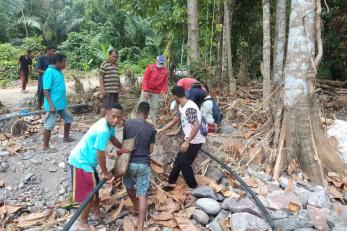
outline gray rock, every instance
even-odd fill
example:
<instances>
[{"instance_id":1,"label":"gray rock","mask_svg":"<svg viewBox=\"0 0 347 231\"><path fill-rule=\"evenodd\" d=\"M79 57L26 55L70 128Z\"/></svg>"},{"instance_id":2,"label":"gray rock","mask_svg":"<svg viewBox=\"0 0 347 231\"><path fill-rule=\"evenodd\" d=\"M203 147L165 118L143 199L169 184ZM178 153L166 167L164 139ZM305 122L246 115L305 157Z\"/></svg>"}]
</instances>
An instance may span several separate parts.
<instances>
[{"instance_id":1,"label":"gray rock","mask_svg":"<svg viewBox=\"0 0 347 231\"><path fill-rule=\"evenodd\" d=\"M65 216L68 212L68 211L62 208L59 208L55 210L57 217L60 217L58 218Z\"/></svg>"},{"instance_id":2,"label":"gray rock","mask_svg":"<svg viewBox=\"0 0 347 231\"><path fill-rule=\"evenodd\" d=\"M327 222L328 226L332 229L336 227L336 228L339 227L347 227L347 221L344 217L340 216L336 216L338 215L335 213L331 213L327 218Z\"/></svg>"},{"instance_id":3,"label":"gray rock","mask_svg":"<svg viewBox=\"0 0 347 231\"><path fill-rule=\"evenodd\" d=\"M277 229L282 230L290 230L302 228L312 228L313 226L310 222L303 220L302 220L297 217L290 217L288 218L281 219L277 220L274 220L274 223Z\"/></svg>"},{"instance_id":4,"label":"gray rock","mask_svg":"<svg viewBox=\"0 0 347 231\"><path fill-rule=\"evenodd\" d=\"M343 195L345 200L347 200L347 192L344 192Z\"/></svg>"},{"instance_id":5,"label":"gray rock","mask_svg":"<svg viewBox=\"0 0 347 231\"><path fill-rule=\"evenodd\" d=\"M273 219L280 219L287 218L289 215L286 211L282 210L274 210L276 211L271 211L271 215Z\"/></svg>"},{"instance_id":6,"label":"gray rock","mask_svg":"<svg viewBox=\"0 0 347 231\"><path fill-rule=\"evenodd\" d=\"M220 222L221 221L225 220L230 212L226 210L221 210L221 211L215 218L211 223L206 226L210 231L223 231L225 230L221 227Z\"/></svg>"},{"instance_id":7,"label":"gray rock","mask_svg":"<svg viewBox=\"0 0 347 231\"><path fill-rule=\"evenodd\" d=\"M249 167L247 169L248 174L254 178L255 178L259 179L263 181L267 181L271 180L271 176L268 174L267 174L263 171L256 172L254 171Z\"/></svg>"},{"instance_id":8,"label":"gray rock","mask_svg":"<svg viewBox=\"0 0 347 231\"><path fill-rule=\"evenodd\" d=\"M65 162L60 162L58 165L60 168L65 169L66 165Z\"/></svg>"},{"instance_id":9,"label":"gray rock","mask_svg":"<svg viewBox=\"0 0 347 231\"><path fill-rule=\"evenodd\" d=\"M230 134L234 132L235 130L236 129L225 121L222 121L221 126L221 132L225 133L226 134Z\"/></svg>"},{"instance_id":10,"label":"gray rock","mask_svg":"<svg viewBox=\"0 0 347 231\"><path fill-rule=\"evenodd\" d=\"M214 180L218 183L224 175L223 171L219 168L216 167L208 169L207 173L206 171L206 176Z\"/></svg>"},{"instance_id":11,"label":"gray rock","mask_svg":"<svg viewBox=\"0 0 347 231\"><path fill-rule=\"evenodd\" d=\"M60 194L58 195L61 195L65 193L65 188L63 187L61 187L58 193Z\"/></svg>"},{"instance_id":12,"label":"gray rock","mask_svg":"<svg viewBox=\"0 0 347 231\"><path fill-rule=\"evenodd\" d=\"M6 190L10 192L11 191L14 189L10 186L8 186L7 185Z\"/></svg>"},{"instance_id":13,"label":"gray rock","mask_svg":"<svg viewBox=\"0 0 347 231\"><path fill-rule=\"evenodd\" d=\"M9 167L9 163L8 165L7 161L4 162L3 163L2 161L1 166L4 170L3 172L5 172Z\"/></svg>"},{"instance_id":14,"label":"gray rock","mask_svg":"<svg viewBox=\"0 0 347 231\"><path fill-rule=\"evenodd\" d=\"M206 213L212 215L218 214L220 212L221 208L220 204L217 201L210 198L201 198L196 201L196 203L197 207L204 211Z\"/></svg>"},{"instance_id":15,"label":"gray rock","mask_svg":"<svg viewBox=\"0 0 347 231\"><path fill-rule=\"evenodd\" d=\"M26 182L30 180L35 174L33 173L30 173L26 174L24 178L24 182Z\"/></svg>"},{"instance_id":16,"label":"gray rock","mask_svg":"<svg viewBox=\"0 0 347 231\"><path fill-rule=\"evenodd\" d=\"M334 231L347 231L347 228L345 227L335 227L331 230Z\"/></svg>"},{"instance_id":17,"label":"gray rock","mask_svg":"<svg viewBox=\"0 0 347 231\"><path fill-rule=\"evenodd\" d=\"M20 182L20 183L18 187L19 189L23 189L25 186L23 182Z\"/></svg>"},{"instance_id":18,"label":"gray rock","mask_svg":"<svg viewBox=\"0 0 347 231\"><path fill-rule=\"evenodd\" d=\"M210 198L216 200L218 200L218 197L214 191L210 186L199 186L192 191L192 195L199 198Z\"/></svg>"},{"instance_id":19,"label":"gray rock","mask_svg":"<svg viewBox=\"0 0 347 231\"><path fill-rule=\"evenodd\" d=\"M229 186L229 182L227 178L223 177L222 177L219 183L222 185L225 185L223 186L228 187Z\"/></svg>"},{"instance_id":20,"label":"gray rock","mask_svg":"<svg viewBox=\"0 0 347 231\"><path fill-rule=\"evenodd\" d=\"M50 167L49 170L49 172L56 172L57 170L58 169L54 167Z\"/></svg>"},{"instance_id":21,"label":"gray rock","mask_svg":"<svg viewBox=\"0 0 347 231\"><path fill-rule=\"evenodd\" d=\"M225 197L220 193L216 193L217 197L217 201L222 202L220 201L224 201Z\"/></svg>"},{"instance_id":22,"label":"gray rock","mask_svg":"<svg viewBox=\"0 0 347 231\"><path fill-rule=\"evenodd\" d=\"M196 209L194 210L192 215L195 220L199 223L203 224L204 225L208 224L209 220L209 216L203 211L198 209Z\"/></svg>"},{"instance_id":23,"label":"gray rock","mask_svg":"<svg viewBox=\"0 0 347 231\"><path fill-rule=\"evenodd\" d=\"M223 201L222 206L223 209L227 209L233 213L236 213L247 212L253 215L261 217L261 214L259 210L252 200L247 197L245 197L240 199L241 198L236 199L228 198Z\"/></svg>"},{"instance_id":24,"label":"gray rock","mask_svg":"<svg viewBox=\"0 0 347 231\"><path fill-rule=\"evenodd\" d=\"M295 231L318 231L316 229L312 228L300 228L298 229L293 230Z\"/></svg>"},{"instance_id":25,"label":"gray rock","mask_svg":"<svg viewBox=\"0 0 347 231\"><path fill-rule=\"evenodd\" d=\"M297 216L299 219L308 221L310 220L309 211L306 209L302 209L298 212Z\"/></svg>"},{"instance_id":26,"label":"gray rock","mask_svg":"<svg viewBox=\"0 0 347 231\"><path fill-rule=\"evenodd\" d=\"M284 189L288 186L289 181L290 180L282 176L281 178L280 176L279 182L280 186ZM296 181L293 181L293 185L295 188L297 184Z\"/></svg>"},{"instance_id":27,"label":"gray rock","mask_svg":"<svg viewBox=\"0 0 347 231\"><path fill-rule=\"evenodd\" d=\"M264 230L269 230L270 226L262 219L258 217L248 213L244 212L240 213L235 213L231 215L231 229L234 230L240 231L253 230L257 230L259 231Z\"/></svg>"},{"instance_id":28,"label":"gray rock","mask_svg":"<svg viewBox=\"0 0 347 231\"><path fill-rule=\"evenodd\" d=\"M301 193L297 194L297 197L301 204L302 204L303 208L306 208L308 203L308 198L309 198L311 193L309 192L303 192L305 193Z\"/></svg>"},{"instance_id":29,"label":"gray rock","mask_svg":"<svg viewBox=\"0 0 347 231\"><path fill-rule=\"evenodd\" d=\"M10 155L10 152L9 152L5 150L0 150L0 157L6 157Z\"/></svg>"},{"instance_id":30,"label":"gray rock","mask_svg":"<svg viewBox=\"0 0 347 231\"><path fill-rule=\"evenodd\" d=\"M319 208L329 208L331 207L331 203L330 202L328 193L324 190L319 191L313 192L312 192L309 197L308 200L308 204Z\"/></svg>"}]
</instances>

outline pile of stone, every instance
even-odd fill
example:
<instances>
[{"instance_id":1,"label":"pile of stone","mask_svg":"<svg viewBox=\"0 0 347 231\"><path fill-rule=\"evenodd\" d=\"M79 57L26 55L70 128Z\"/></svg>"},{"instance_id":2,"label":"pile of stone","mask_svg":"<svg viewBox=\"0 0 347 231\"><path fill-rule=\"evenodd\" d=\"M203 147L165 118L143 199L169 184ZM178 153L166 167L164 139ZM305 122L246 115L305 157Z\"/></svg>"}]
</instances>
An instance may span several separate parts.
<instances>
[{"instance_id":1,"label":"pile of stone","mask_svg":"<svg viewBox=\"0 0 347 231\"><path fill-rule=\"evenodd\" d=\"M347 206L337 202L333 202L328 193L323 188L311 185L310 183L301 184L294 182L290 190L285 190L288 186L289 179L282 177L279 183L268 180L264 180L264 173L258 173L258 180L263 181L268 187L270 192L265 196L258 196L272 217L275 227L279 230L295 230L299 231L320 230L332 230L334 231L347 230ZM221 193L217 193L211 186L200 186L192 191L192 195L196 198L196 208L192 215L193 219L198 223L212 231L221 231L225 230L225 222L233 231L250 230L270 230L270 226L266 221L263 214L250 195L246 191L234 188L229 189L244 196L237 198L225 198ZM218 183L226 182L222 170L214 168L208 171L207 175Z\"/></svg>"}]
</instances>

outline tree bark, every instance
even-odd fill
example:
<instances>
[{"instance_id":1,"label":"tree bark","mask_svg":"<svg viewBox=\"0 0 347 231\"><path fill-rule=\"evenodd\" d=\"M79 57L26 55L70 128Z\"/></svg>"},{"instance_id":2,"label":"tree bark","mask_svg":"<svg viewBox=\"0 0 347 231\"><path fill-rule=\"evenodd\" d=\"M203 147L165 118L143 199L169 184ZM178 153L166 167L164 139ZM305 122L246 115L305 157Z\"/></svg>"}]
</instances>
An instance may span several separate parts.
<instances>
[{"instance_id":1,"label":"tree bark","mask_svg":"<svg viewBox=\"0 0 347 231\"><path fill-rule=\"evenodd\" d=\"M308 175L312 182L326 187L326 182L324 176L324 171L331 171L346 175L346 166L339 157L336 151L331 146L326 138L320 124L317 102L315 98L315 81L316 75L314 63L315 58L316 36L316 3L311 0L292 0L287 50L284 77L284 95L283 97L284 109L280 138L276 149L280 151L277 156L274 172L274 179L277 179L292 158L296 158L299 162L301 169Z\"/></svg>"},{"instance_id":2,"label":"tree bark","mask_svg":"<svg viewBox=\"0 0 347 231\"><path fill-rule=\"evenodd\" d=\"M275 35L274 43L273 66L273 89L276 90L280 85L283 81L283 72L285 53L286 31L286 0L277 0L276 12ZM279 141L280 129L281 124L280 123L283 112L283 103L281 97L281 91L275 91L274 98L275 102L272 108L272 112L274 129L275 133L273 141L275 147L277 146Z\"/></svg>"},{"instance_id":3,"label":"tree bark","mask_svg":"<svg viewBox=\"0 0 347 231\"><path fill-rule=\"evenodd\" d=\"M271 77L271 47L270 26L270 0L262 0L263 16L263 60L261 66L261 70L263 77L263 101L268 101L264 103L264 110L267 110L269 107L269 101L268 99L271 93L271 81L270 83Z\"/></svg>"},{"instance_id":4,"label":"tree bark","mask_svg":"<svg viewBox=\"0 0 347 231\"><path fill-rule=\"evenodd\" d=\"M224 0L224 12L223 33L223 60L222 71L223 79L227 80L228 78L229 82L229 91L231 94L235 92L236 88L236 81L233 74L232 58L231 45L231 25L235 4L235 0Z\"/></svg>"},{"instance_id":5,"label":"tree bark","mask_svg":"<svg viewBox=\"0 0 347 231\"><path fill-rule=\"evenodd\" d=\"M198 61L200 57L199 56L199 43L198 22L198 9L197 0L187 0L188 26L188 39L187 43L188 53L188 64Z\"/></svg>"}]
</instances>

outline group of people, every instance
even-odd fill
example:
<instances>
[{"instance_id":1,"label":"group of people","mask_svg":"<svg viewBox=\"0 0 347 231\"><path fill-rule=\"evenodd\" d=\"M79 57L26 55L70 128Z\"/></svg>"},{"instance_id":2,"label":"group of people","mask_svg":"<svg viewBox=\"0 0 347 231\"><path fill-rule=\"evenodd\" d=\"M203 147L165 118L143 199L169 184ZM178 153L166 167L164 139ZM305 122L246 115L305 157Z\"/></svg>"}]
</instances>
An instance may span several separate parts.
<instances>
[{"instance_id":1,"label":"group of people","mask_svg":"<svg viewBox=\"0 0 347 231\"><path fill-rule=\"evenodd\" d=\"M167 182L162 186L164 190L171 190L175 188L180 172L190 189L196 188L197 184L193 170L192 165L202 145L206 142L206 138L201 131L201 123L205 117L203 113L212 115L212 106L208 109L209 98L208 87L191 78L182 79L172 88L171 93L176 104L172 119L168 124L161 128L156 130L153 126L158 114L159 103L167 97L168 85L168 69L164 66L165 60L162 55L156 57L156 63L148 65L143 77L141 97L137 107L137 117L123 122L122 107L118 102L121 86L117 62L118 54L116 50L111 50L106 61L101 64L99 73L100 91L102 98L102 106L99 120L91 126L87 132L74 148L69 157L69 163L71 167L73 198L75 202L83 202L94 189L100 178L108 180L113 177L118 178L122 176L113 176L112 172L106 168L106 150L108 142L118 148L117 155L121 155L129 152L115 136L123 125L123 140L134 138L134 149L131 153L128 168L123 177L123 182L134 207L134 211L139 217L137 230L144 230L144 225L147 208L147 194L149 190L151 178L150 155L154 149L156 135L181 124L184 135L184 140L176 157ZM69 134L73 117L67 110L66 88L63 71L66 65L66 57L49 49L45 58L40 56L36 70L41 70L39 80L42 84L43 103L46 114L44 121L44 136L43 149L49 151L57 151L49 145L51 133L55 126L57 115L61 116L64 121L64 143L73 141ZM88 221L89 214L92 210L95 218L102 217L99 202L98 193L89 203L82 213L78 225L79 230L96 230ZM101 176L98 175L97 166L101 169ZM212 125L214 121L208 119Z\"/></svg>"}]
</instances>

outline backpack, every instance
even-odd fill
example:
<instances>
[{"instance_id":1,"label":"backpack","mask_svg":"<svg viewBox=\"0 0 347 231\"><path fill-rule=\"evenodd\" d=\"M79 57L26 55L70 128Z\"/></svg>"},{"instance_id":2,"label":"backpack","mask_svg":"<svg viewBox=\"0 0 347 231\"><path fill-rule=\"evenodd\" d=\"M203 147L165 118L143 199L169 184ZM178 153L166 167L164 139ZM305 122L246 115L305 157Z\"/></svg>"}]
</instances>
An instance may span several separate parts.
<instances>
[{"instance_id":1,"label":"backpack","mask_svg":"<svg viewBox=\"0 0 347 231\"><path fill-rule=\"evenodd\" d=\"M200 128L199 129L201 134L206 137L208 134L208 125L205 117L203 116L202 116L200 124Z\"/></svg>"},{"instance_id":2,"label":"backpack","mask_svg":"<svg viewBox=\"0 0 347 231\"><path fill-rule=\"evenodd\" d=\"M213 107L212 105L212 110L213 116L215 123L219 125L221 122L223 118L222 112L221 111L217 104L212 98L207 98L209 99L205 99L204 102L210 100L212 101Z\"/></svg>"}]
</instances>

